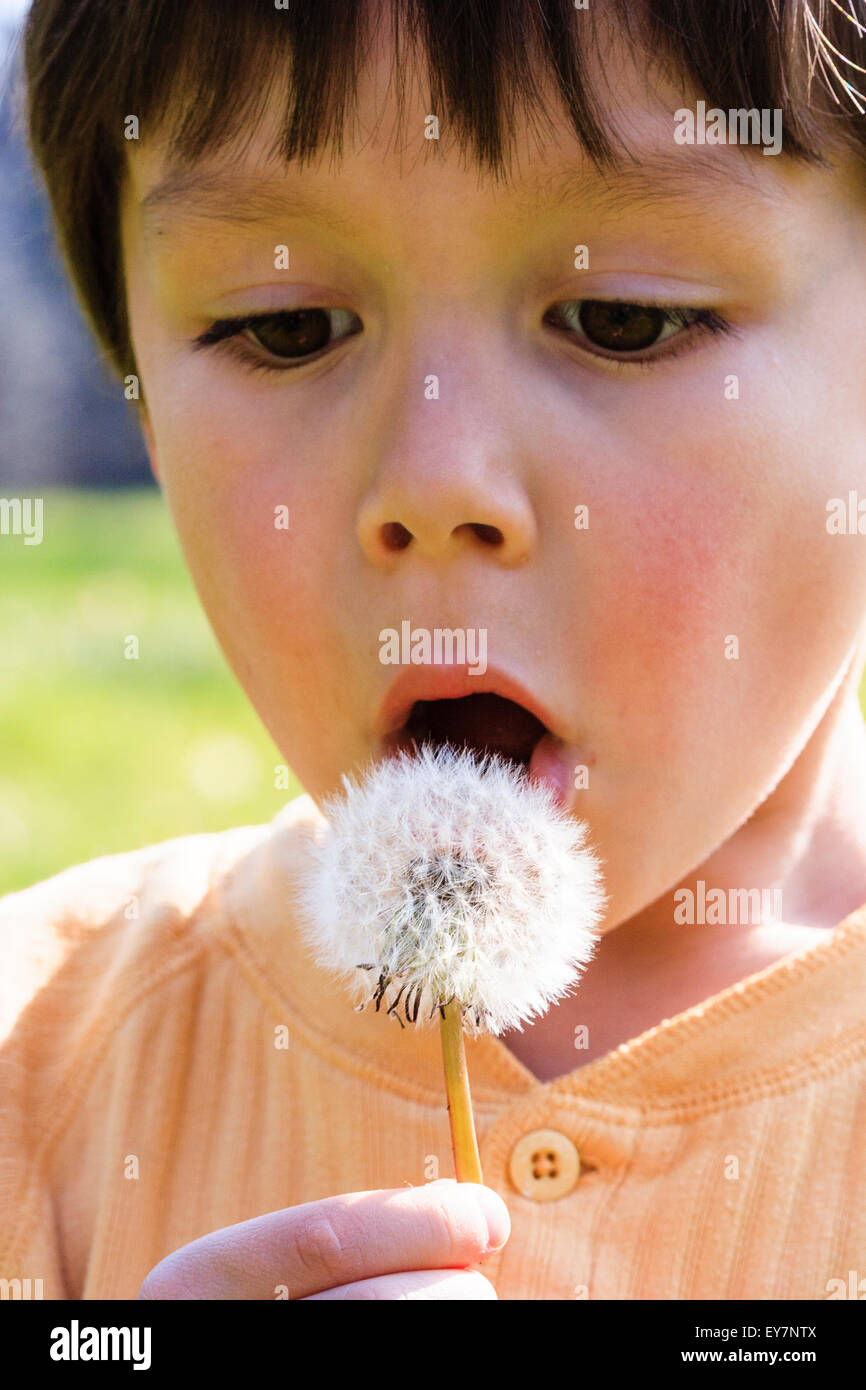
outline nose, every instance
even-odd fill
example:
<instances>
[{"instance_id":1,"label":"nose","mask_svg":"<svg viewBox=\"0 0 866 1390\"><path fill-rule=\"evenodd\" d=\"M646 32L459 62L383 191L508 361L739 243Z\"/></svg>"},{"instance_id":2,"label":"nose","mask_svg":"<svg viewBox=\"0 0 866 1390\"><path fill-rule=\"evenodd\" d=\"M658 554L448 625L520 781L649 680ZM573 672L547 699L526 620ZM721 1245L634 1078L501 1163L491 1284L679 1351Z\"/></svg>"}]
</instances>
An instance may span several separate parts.
<instances>
[{"instance_id":1,"label":"nose","mask_svg":"<svg viewBox=\"0 0 866 1390\"><path fill-rule=\"evenodd\" d=\"M504 567L516 567L527 562L538 539L535 512L521 473L517 433L502 385L491 373L474 373L466 364L458 371L452 358L438 380L439 398L427 399L431 381L421 373L408 385L403 377L400 402L390 393L378 403L380 427L367 434L376 453L372 480L359 508L356 535L370 562L385 570L394 567L403 551L438 563L473 551Z\"/></svg>"}]
</instances>

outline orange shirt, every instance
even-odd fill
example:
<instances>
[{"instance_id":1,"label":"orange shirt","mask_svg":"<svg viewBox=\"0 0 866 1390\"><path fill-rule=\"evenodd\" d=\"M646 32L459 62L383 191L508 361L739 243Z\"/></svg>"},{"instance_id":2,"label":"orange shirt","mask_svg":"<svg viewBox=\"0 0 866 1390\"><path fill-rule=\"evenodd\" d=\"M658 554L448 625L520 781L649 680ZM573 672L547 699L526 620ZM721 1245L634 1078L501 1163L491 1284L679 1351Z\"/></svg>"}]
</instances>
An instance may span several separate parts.
<instances>
[{"instance_id":1,"label":"orange shirt","mask_svg":"<svg viewBox=\"0 0 866 1390\"><path fill-rule=\"evenodd\" d=\"M190 837L82 864L0 902L0 1279L30 1279L46 1299L134 1298L148 1270L168 1253L205 1233L276 1209L343 1192L414 1185L453 1173L438 1028L405 1027L372 1009L356 1013L341 982L315 966L293 927L292 878L320 812L302 795L266 825ZM502 1299L823 1299L852 1290L866 1277L866 906L825 937L549 1084L536 1080L496 1037L465 1041L484 1180L504 1197L513 1219L511 1239L482 1268Z\"/></svg>"}]
</instances>

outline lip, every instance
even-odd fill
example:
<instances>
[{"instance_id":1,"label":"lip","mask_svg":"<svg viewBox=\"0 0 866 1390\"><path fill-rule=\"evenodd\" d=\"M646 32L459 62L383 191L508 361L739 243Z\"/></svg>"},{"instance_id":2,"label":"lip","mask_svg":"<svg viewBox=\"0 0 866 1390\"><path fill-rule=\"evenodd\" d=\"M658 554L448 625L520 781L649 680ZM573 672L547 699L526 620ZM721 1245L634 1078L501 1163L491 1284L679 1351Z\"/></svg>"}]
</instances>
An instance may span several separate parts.
<instances>
[{"instance_id":1,"label":"lip","mask_svg":"<svg viewBox=\"0 0 866 1390\"><path fill-rule=\"evenodd\" d=\"M546 730L534 748L528 770L529 780L547 786L561 810L571 810L574 802L573 771L579 751L564 735L558 718L517 679L499 668L489 666L483 676L472 675L466 665L428 666L405 669L389 688L379 708L375 721L376 737L380 755L386 756L401 747L400 735L416 701L460 698L468 695L490 693L520 704L540 721Z\"/></svg>"},{"instance_id":2,"label":"lip","mask_svg":"<svg viewBox=\"0 0 866 1390\"><path fill-rule=\"evenodd\" d=\"M467 664L411 667L401 673L390 687L379 709L375 724L377 740L390 747L404 726L416 701L460 698L475 694L494 694L520 704L544 724L548 732L555 732L556 721L549 709L540 702L517 680L498 668L489 666L483 676L471 674Z\"/></svg>"}]
</instances>

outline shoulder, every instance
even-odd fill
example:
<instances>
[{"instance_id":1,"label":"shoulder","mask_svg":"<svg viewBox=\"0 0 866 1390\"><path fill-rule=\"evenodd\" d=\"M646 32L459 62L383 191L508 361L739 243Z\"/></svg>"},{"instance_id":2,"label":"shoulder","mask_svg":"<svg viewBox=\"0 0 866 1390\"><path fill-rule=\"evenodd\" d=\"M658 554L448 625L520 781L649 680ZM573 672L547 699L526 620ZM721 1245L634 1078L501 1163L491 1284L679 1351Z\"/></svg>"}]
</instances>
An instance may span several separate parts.
<instances>
[{"instance_id":1,"label":"shoulder","mask_svg":"<svg viewBox=\"0 0 866 1390\"><path fill-rule=\"evenodd\" d=\"M168 958L191 951L217 925L214 889L225 872L269 833L266 824L178 837L140 849L101 857L69 868L30 887L0 897L0 1042L7 1039L29 1009L36 1009L53 1032L65 1014L87 1014L86 997L105 1003L108 983L132 969L140 971L148 957Z\"/></svg>"}]
</instances>

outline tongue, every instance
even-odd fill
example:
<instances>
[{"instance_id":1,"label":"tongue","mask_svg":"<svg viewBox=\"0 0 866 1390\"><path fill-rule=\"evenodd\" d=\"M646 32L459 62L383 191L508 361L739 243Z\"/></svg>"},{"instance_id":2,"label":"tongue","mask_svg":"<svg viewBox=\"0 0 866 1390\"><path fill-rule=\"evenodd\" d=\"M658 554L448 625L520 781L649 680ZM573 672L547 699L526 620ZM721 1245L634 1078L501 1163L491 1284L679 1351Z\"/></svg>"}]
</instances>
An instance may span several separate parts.
<instances>
[{"instance_id":1,"label":"tongue","mask_svg":"<svg viewBox=\"0 0 866 1390\"><path fill-rule=\"evenodd\" d=\"M495 751L514 761L528 763L535 745L546 731L542 722L520 705L492 693L481 693L461 698L415 702L404 733L420 743L426 739L439 743L448 741L458 746L466 744L478 751Z\"/></svg>"}]
</instances>

